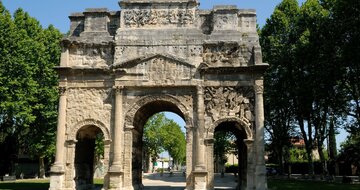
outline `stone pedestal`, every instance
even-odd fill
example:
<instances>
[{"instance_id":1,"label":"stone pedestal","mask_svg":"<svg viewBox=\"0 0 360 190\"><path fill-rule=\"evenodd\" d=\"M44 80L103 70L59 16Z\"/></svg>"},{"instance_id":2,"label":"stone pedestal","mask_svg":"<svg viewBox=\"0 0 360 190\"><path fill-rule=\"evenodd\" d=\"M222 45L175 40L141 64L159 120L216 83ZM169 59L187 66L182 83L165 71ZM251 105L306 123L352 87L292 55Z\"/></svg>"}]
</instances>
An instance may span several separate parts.
<instances>
[{"instance_id":1,"label":"stone pedestal","mask_svg":"<svg viewBox=\"0 0 360 190\"><path fill-rule=\"evenodd\" d=\"M54 164L51 168L50 173L51 173L50 182L50 186L49 190L62 190L63 188L64 177L65 171L63 166L55 165Z\"/></svg>"},{"instance_id":2,"label":"stone pedestal","mask_svg":"<svg viewBox=\"0 0 360 190\"><path fill-rule=\"evenodd\" d=\"M255 185L254 181L255 173L255 165L254 148L254 140L252 139L245 139L244 142L247 148L247 169L246 184L243 184L242 190L243 189L250 190L254 189L254 185Z\"/></svg>"},{"instance_id":3,"label":"stone pedestal","mask_svg":"<svg viewBox=\"0 0 360 190\"><path fill-rule=\"evenodd\" d=\"M194 182L194 190L206 190L207 188L207 178L208 172L205 170L201 171L195 171L193 172Z\"/></svg>"},{"instance_id":4,"label":"stone pedestal","mask_svg":"<svg viewBox=\"0 0 360 190\"><path fill-rule=\"evenodd\" d=\"M106 177L105 178L104 185L104 189L113 190L126 190L123 187L123 179L124 173L120 171L120 168L111 167Z\"/></svg>"}]
</instances>

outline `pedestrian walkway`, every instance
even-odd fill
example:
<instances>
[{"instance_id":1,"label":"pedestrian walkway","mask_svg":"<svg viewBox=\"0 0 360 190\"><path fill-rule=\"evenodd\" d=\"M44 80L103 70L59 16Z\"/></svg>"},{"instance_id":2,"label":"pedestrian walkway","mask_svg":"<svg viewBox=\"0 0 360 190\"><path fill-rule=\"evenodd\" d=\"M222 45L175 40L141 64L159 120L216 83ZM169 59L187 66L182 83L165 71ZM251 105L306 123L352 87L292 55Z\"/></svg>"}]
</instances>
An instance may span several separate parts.
<instances>
[{"instance_id":1,"label":"pedestrian walkway","mask_svg":"<svg viewBox=\"0 0 360 190\"><path fill-rule=\"evenodd\" d=\"M171 176L170 173L166 172L162 176L158 173L144 174L143 181L144 189L147 190L181 190L185 189L186 183L186 179L185 177L182 173L178 172L174 172ZM225 177L223 178L220 177L220 174L215 174L215 178L214 182L216 190L225 189L235 189L236 185L237 185L236 178L231 174L225 174Z\"/></svg>"}]
</instances>

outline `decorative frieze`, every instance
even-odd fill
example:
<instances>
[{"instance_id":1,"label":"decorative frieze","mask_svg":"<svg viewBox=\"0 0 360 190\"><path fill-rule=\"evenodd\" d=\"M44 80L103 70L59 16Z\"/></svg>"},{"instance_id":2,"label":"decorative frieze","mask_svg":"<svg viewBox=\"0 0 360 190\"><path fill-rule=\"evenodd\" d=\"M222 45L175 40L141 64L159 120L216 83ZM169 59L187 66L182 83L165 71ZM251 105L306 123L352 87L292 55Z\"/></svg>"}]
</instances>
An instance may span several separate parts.
<instances>
[{"instance_id":1,"label":"decorative frieze","mask_svg":"<svg viewBox=\"0 0 360 190\"><path fill-rule=\"evenodd\" d=\"M195 9L169 9L171 10L163 9L131 9L123 11L124 17L124 22L126 27L132 27L130 28L137 27L152 26L177 25L186 25L193 24L195 20Z\"/></svg>"}]
</instances>

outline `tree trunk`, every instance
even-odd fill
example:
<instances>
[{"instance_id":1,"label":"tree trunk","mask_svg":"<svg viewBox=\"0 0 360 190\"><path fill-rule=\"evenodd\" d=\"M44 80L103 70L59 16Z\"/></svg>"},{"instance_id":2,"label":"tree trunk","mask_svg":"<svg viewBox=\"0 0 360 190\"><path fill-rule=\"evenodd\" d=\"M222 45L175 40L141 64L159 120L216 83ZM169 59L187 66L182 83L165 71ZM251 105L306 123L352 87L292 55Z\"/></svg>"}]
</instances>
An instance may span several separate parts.
<instances>
[{"instance_id":1,"label":"tree trunk","mask_svg":"<svg viewBox=\"0 0 360 190\"><path fill-rule=\"evenodd\" d=\"M329 170L330 175L336 175L337 172L336 163L335 159L337 154L336 144L335 131L334 118L335 117L331 116L329 130L329 141L328 139L329 145L329 167L330 165Z\"/></svg>"},{"instance_id":2,"label":"tree trunk","mask_svg":"<svg viewBox=\"0 0 360 190\"><path fill-rule=\"evenodd\" d=\"M277 161L279 161L278 165L279 163L279 170L281 171L277 171L280 173L278 174L283 174L284 166L283 158L284 160L283 151L283 147L279 147L279 156L278 154L279 160Z\"/></svg>"},{"instance_id":3,"label":"tree trunk","mask_svg":"<svg viewBox=\"0 0 360 190\"><path fill-rule=\"evenodd\" d=\"M309 172L308 174L313 177L315 175L314 170L314 165L312 155L312 149L308 147L306 148L307 154L308 166Z\"/></svg>"},{"instance_id":4,"label":"tree trunk","mask_svg":"<svg viewBox=\"0 0 360 190\"><path fill-rule=\"evenodd\" d=\"M308 162L309 174L310 176L314 176L314 165L312 157L312 147L313 142L312 135L312 128L311 124L310 119L306 120L308 121L308 131L306 134L305 130L304 119L300 117L299 119L298 119L301 132L304 139L306 152L307 152L307 157Z\"/></svg>"},{"instance_id":5,"label":"tree trunk","mask_svg":"<svg viewBox=\"0 0 360 190\"><path fill-rule=\"evenodd\" d=\"M47 177L45 175L45 167L44 160L44 156L39 156L39 178L43 178Z\"/></svg>"},{"instance_id":6,"label":"tree trunk","mask_svg":"<svg viewBox=\"0 0 360 190\"><path fill-rule=\"evenodd\" d=\"M327 173L327 167L325 158L322 146L318 145L318 151L320 158L320 160L322 168L322 178L327 175L328 171Z\"/></svg>"}]
</instances>

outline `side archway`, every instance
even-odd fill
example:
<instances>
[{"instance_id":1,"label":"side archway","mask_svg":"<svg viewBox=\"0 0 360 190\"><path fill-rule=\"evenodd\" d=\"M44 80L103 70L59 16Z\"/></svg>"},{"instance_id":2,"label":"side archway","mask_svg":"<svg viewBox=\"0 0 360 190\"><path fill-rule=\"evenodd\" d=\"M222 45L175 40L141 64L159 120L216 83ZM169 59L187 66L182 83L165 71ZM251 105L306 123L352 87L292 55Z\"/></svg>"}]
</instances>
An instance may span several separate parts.
<instances>
[{"instance_id":1,"label":"side archway","mask_svg":"<svg viewBox=\"0 0 360 190\"><path fill-rule=\"evenodd\" d=\"M67 162L74 170L73 177L73 185L75 189L83 189L94 188L93 181L94 177L100 178L104 177L109 167L109 156L110 151L111 137L109 129L100 121L93 119L86 119L75 124L68 135L67 146ZM101 154L96 154L95 151L96 147L101 149Z\"/></svg>"},{"instance_id":2,"label":"side archway","mask_svg":"<svg viewBox=\"0 0 360 190\"><path fill-rule=\"evenodd\" d=\"M209 174L209 183L208 185L210 189L214 189L214 184L215 168L219 168L220 165L216 165L219 167L215 167L216 164L220 164L214 159L214 153L215 133L220 132L231 132L237 139L232 143L236 143L237 155L238 171L236 174L238 177L238 182L237 189L245 189L249 180L252 179L248 177L252 170L251 168L252 156L252 149L252 145L254 134L251 123L246 119L239 118L235 117L224 117L213 122L207 131L206 138L206 145L207 151L208 161L207 165Z\"/></svg>"}]
</instances>

